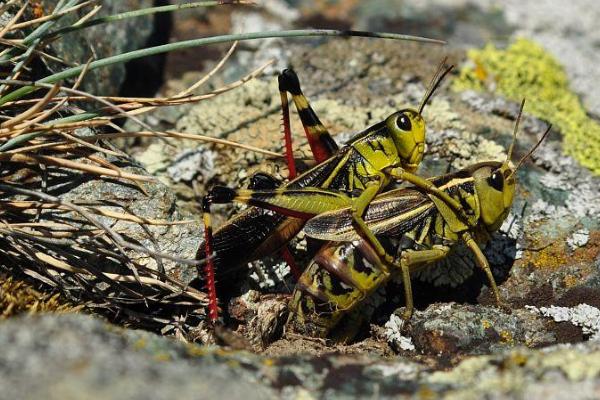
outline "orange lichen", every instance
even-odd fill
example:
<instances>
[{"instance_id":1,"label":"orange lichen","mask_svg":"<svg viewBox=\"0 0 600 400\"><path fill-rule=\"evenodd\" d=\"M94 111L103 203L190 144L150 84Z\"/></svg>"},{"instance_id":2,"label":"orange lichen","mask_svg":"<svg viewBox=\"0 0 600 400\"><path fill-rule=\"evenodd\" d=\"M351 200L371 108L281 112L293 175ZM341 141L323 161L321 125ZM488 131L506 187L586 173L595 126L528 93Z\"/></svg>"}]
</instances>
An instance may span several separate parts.
<instances>
[{"instance_id":1,"label":"orange lichen","mask_svg":"<svg viewBox=\"0 0 600 400\"><path fill-rule=\"evenodd\" d=\"M569 258L567 254L567 249L565 244L560 244L556 244L548 245L534 250L530 250L525 252L523 257L524 265L529 264L536 268L541 269L553 270L561 267L567 265Z\"/></svg>"}]
</instances>

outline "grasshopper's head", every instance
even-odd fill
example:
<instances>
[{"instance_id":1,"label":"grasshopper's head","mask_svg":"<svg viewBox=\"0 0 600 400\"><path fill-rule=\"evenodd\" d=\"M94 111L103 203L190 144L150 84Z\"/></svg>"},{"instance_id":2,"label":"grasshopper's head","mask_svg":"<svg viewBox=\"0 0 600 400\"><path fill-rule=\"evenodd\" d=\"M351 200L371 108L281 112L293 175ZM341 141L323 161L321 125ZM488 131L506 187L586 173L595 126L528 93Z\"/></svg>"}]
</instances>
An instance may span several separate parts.
<instances>
[{"instance_id":1,"label":"grasshopper's head","mask_svg":"<svg viewBox=\"0 0 600 400\"><path fill-rule=\"evenodd\" d=\"M525 101L523 99L521 106L515 125L513 136L513 140L509 148L505 162L485 162L473 166L472 175L474 179L475 190L479 199L481 219L487 230L491 232L496 230L500 227L510 211L515 193L516 185L516 173L518 169L522 164L535 150L548 134L551 128L551 124L541 138L537 143L518 163L516 167L511 161L512 152L516 141L516 137L521 116Z\"/></svg>"},{"instance_id":2,"label":"grasshopper's head","mask_svg":"<svg viewBox=\"0 0 600 400\"><path fill-rule=\"evenodd\" d=\"M489 162L478 164L473 172L475 190L479 199L480 209L480 217L487 230L491 232L496 230L500 227L510 211L515 193L516 183L515 169L509 159L504 162Z\"/></svg>"},{"instance_id":3,"label":"grasshopper's head","mask_svg":"<svg viewBox=\"0 0 600 400\"><path fill-rule=\"evenodd\" d=\"M425 135L426 129L425 122L420 113L413 109L404 109L389 116L386 120L386 126L393 139L401 161L403 168L410 172L414 172L422 161L425 149Z\"/></svg>"},{"instance_id":4,"label":"grasshopper's head","mask_svg":"<svg viewBox=\"0 0 600 400\"><path fill-rule=\"evenodd\" d=\"M394 141L403 168L410 172L414 172L422 161L425 149L425 140L426 128L422 113L425 106L446 75L452 70L453 66L450 66L444 69L446 59L444 59L440 65L429 86L418 108L414 109L407 108L399 111L389 116L386 120L386 126Z\"/></svg>"}]
</instances>

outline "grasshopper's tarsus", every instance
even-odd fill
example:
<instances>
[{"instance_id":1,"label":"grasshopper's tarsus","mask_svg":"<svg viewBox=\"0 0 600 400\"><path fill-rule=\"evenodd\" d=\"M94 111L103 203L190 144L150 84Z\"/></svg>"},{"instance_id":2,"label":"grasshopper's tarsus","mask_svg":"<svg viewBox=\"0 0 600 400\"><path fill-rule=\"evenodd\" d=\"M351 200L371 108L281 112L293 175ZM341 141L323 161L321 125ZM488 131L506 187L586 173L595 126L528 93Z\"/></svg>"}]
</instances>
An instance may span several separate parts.
<instances>
[{"instance_id":1,"label":"grasshopper's tarsus","mask_svg":"<svg viewBox=\"0 0 600 400\"><path fill-rule=\"evenodd\" d=\"M486 257L482 252L479 246L468 231L462 234L462 239L472 252L475 256L476 261L478 266L483 270L487 278L492 292L495 298L496 303L500 308L502 305L501 296L490 267Z\"/></svg>"}]
</instances>

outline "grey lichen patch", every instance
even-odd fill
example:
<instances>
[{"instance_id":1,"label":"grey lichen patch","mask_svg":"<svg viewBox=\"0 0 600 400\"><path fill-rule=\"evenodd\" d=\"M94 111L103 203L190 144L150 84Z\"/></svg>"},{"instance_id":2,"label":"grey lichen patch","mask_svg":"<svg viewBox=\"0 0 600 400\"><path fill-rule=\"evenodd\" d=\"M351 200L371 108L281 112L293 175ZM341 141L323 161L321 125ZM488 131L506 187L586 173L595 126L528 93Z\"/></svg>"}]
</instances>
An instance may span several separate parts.
<instances>
[{"instance_id":1,"label":"grey lichen patch","mask_svg":"<svg viewBox=\"0 0 600 400\"><path fill-rule=\"evenodd\" d=\"M572 236L567 239L567 243L572 250L579 248L586 245L588 243L590 234L589 230L585 229L580 229L573 233Z\"/></svg>"},{"instance_id":2,"label":"grey lichen patch","mask_svg":"<svg viewBox=\"0 0 600 400\"><path fill-rule=\"evenodd\" d=\"M551 318L557 322L569 322L574 325L581 327L584 335L588 335L591 340L600 340L600 311L598 308L585 304L580 304L574 307L560 307L558 306L542 307L527 306L526 308L535 313Z\"/></svg>"},{"instance_id":3,"label":"grey lichen patch","mask_svg":"<svg viewBox=\"0 0 600 400\"><path fill-rule=\"evenodd\" d=\"M398 350L409 351L414 351L415 347L413 343L411 338L406 336L402 335L402 330L405 321L396 314L392 314L389 320L384 324L385 330L385 335L388 342Z\"/></svg>"},{"instance_id":4,"label":"grey lichen patch","mask_svg":"<svg viewBox=\"0 0 600 400\"><path fill-rule=\"evenodd\" d=\"M452 370L435 372L423 380L429 385L440 385L446 388L446 398L480 398L486 394L492 394L512 398L545 398L542 393L552 393L552 398L593 398L600 379L600 349L597 344L582 344L574 346L557 346L541 351L519 348L497 355L475 357L465 360Z\"/></svg>"},{"instance_id":5,"label":"grey lichen patch","mask_svg":"<svg viewBox=\"0 0 600 400\"><path fill-rule=\"evenodd\" d=\"M493 307L488 307L451 304L433 304L424 311L417 311L410 322L410 335L418 351L433 354L441 354L447 356L454 356L461 353L478 354L494 351L520 344L534 347L555 342L556 338L545 330L543 320L524 310L514 310L512 314L506 314Z\"/></svg>"}]
</instances>

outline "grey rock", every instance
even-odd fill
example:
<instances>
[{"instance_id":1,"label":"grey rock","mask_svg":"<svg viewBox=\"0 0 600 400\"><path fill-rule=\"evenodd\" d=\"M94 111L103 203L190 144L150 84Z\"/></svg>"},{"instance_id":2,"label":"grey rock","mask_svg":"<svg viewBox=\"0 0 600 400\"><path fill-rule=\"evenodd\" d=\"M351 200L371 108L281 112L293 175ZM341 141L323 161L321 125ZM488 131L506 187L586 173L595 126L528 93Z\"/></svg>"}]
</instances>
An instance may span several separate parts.
<instances>
[{"instance_id":1,"label":"grey rock","mask_svg":"<svg viewBox=\"0 0 600 400\"><path fill-rule=\"evenodd\" d=\"M232 363L244 363L244 357L228 361L209 349L205 350L141 331L123 330L86 316L68 315L58 317L50 316L21 319L0 324L0 342L3 349L0 359L0 385L3 389L0 397L7 399L32 399L36 398L57 399L161 399L184 398L212 399L217 398L240 398L253 399L276 398L274 391L258 383L257 377L243 367L231 367Z\"/></svg>"},{"instance_id":2,"label":"grey rock","mask_svg":"<svg viewBox=\"0 0 600 400\"><path fill-rule=\"evenodd\" d=\"M577 399L594 398L600 389L600 343L594 342L556 346L543 349L511 348L494 355L474 356L442 369L433 368L425 362L410 361L403 357L385 359L364 355L327 354L318 356L269 357L238 351L182 343L146 332L121 329L85 315L48 315L15 319L0 323L0 385L3 389L1 398L20 399L46 398L51 399L113 399L232 398L258 399L281 398L286 399L309 398L420 398L426 393L430 396L449 399L504 398L558 399L567 397Z\"/></svg>"},{"instance_id":3,"label":"grey rock","mask_svg":"<svg viewBox=\"0 0 600 400\"><path fill-rule=\"evenodd\" d=\"M61 39L50 43L50 51L59 56L68 64L85 64L90 58L98 59L112 56L141 48L146 44L152 32L154 25L153 16L145 16L99 25L67 34ZM107 68L98 69L89 72L84 80L81 88L96 95L117 95L125 78L125 64L118 64ZM108 0L102 2L102 9L92 18L96 18L153 6L153 0L132 0L128 1ZM53 30L73 24L91 10L85 7L84 9L60 19ZM50 0L43 3L44 9L47 13L54 9L59 0ZM56 72L65 66L48 63L50 69Z\"/></svg>"},{"instance_id":4,"label":"grey rock","mask_svg":"<svg viewBox=\"0 0 600 400\"><path fill-rule=\"evenodd\" d=\"M525 37L539 43L550 53L556 57L565 68L573 88L582 98L586 108L596 115L600 115L600 97L595 89L600 73L595 67L600 61L598 53L600 34L596 22L600 16L600 12L594 0L575 0L567 7L562 3L551 0L538 1L534 0L511 0L507 1L487 0L430 0L412 3L406 3L399 0L380 0L363 3L357 10L355 25L358 29L377 30L389 30L389 26L396 26L404 32L408 29L410 33L433 36L447 40L451 46L463 48L480 47L489 41L502 45L518 37Z\"/></svg>"},{"instance_id":5,"label":"grey rock","mask_svg":"<svg viewBox=\"0 0 600 400\"><path fill-rule=\"evenodd\" d=\"M461 354L483 354L492 353L519 345L538 347L551 344L556 342L556 336L551 332L547 331L543 319L526 310L514 310L510 315L497 308L449 303L449 304L433 304L423 311L418 311L410 321L410 327L408 331L417 351L430 354L434 354L444 357L455 357Z\"/></svg>"}]
</instances>

